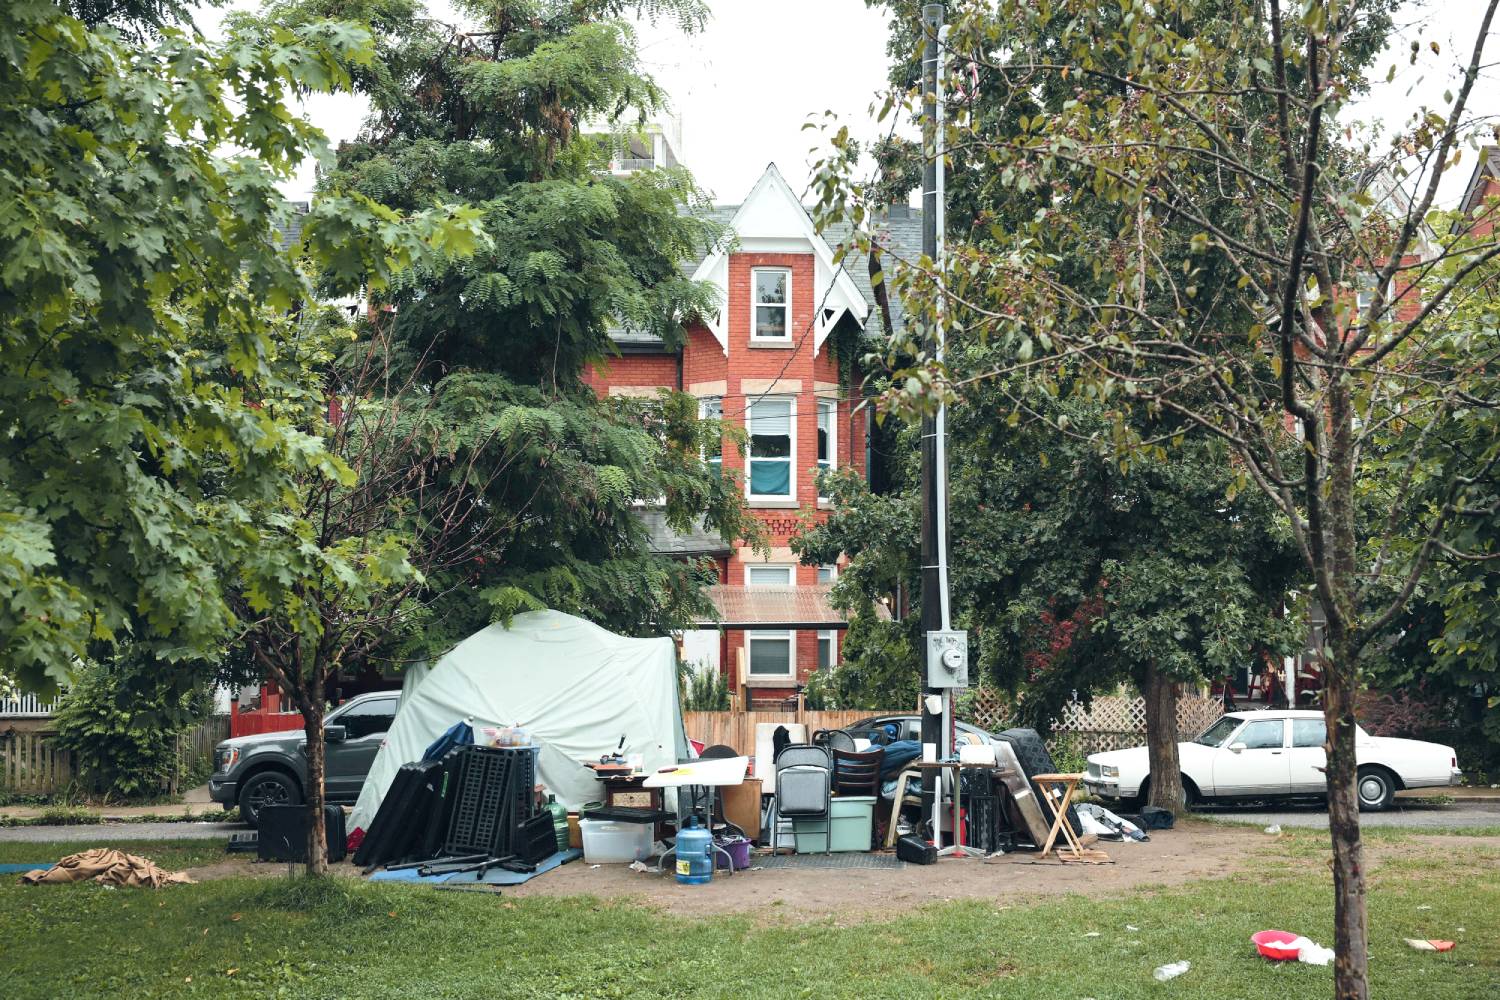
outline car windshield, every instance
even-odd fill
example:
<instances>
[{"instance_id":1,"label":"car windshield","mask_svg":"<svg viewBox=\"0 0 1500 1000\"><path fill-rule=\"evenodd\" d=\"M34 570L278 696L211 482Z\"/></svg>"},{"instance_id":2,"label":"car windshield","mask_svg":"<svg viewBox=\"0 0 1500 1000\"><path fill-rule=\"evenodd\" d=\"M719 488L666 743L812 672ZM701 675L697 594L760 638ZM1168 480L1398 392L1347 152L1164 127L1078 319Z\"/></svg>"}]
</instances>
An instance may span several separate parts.
<instances>
[{"instance_id":1,"label":"car windshield","mask_svg":"<svg viewBox=\"0 0 1500 1000\"><path fill-rule=\"evenodd\" d=\"M1223 743L1241 723L1241 719L1225 715L1214 723L1198 737L1193 741L1198 744L1211 747L1220 747Z\"/></svg>"}]
</instances>

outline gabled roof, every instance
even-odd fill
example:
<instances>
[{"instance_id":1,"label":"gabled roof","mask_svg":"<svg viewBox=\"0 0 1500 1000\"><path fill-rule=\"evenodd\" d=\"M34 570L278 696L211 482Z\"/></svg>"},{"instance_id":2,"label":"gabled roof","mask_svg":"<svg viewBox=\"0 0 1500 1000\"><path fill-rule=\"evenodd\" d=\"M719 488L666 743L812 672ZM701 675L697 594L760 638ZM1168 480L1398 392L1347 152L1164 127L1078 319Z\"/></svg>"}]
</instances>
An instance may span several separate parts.
<instances>
[{"instance_id":1,"label":"gabled roof","mask_svg":"<svg viewBox=\"0 0 1500 1000\"><path fill-rule=\"evenodd\" d=\"M1486 180L1500 177L1500 147L1488 145L1481 149L1479 159L1475 166L1458 206L1458 211L1465 216L1469 216L1482 198Z\"/></svg>"},{"instance_id":2,"label":"gabled roof","mask_svg":"<svg viewBox=\"0 0 1500 1000\"><path fill-rule=\"evenodd\" d=\"M835 325L847 314L863 327L872 305L843 266L835 263L833 250L817 230L812 219L773 162L769 164L743 203L736 207L727 225L735 242L714 248L692 271L692 280L716 283L727 302L728 284L728 260L731 250L784 252L805 241L814 254L814 354L818 352ZM708 320L709 329L728 353L727 315L723 310Z\"/></svg>"}]
</instances>

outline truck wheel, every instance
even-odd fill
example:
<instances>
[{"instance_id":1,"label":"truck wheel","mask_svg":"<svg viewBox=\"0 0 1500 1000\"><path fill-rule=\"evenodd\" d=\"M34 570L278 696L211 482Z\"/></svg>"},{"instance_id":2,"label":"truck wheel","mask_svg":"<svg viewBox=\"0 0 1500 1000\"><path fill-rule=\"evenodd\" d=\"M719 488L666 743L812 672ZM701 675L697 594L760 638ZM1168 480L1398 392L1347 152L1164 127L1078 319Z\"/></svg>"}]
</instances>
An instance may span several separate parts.
<instances>
[{"instance_id":1,"label":"truck wheel","mask_svg":"<svg viewBox=\"0 0 1500 1000\"><path fill-rule=\"evenodd\" d=\"M1389 772L1380 767L1366 766L1358 769L1356 785L1360 810L1373 812L1382 811L1390 807L1395 795L1395 784Z\"/></svg>"},{"instance_id":2,"label":"truck wheel","mask_svg":"<svg viewBox=\"0 0 1500 1000\"><path fill-rule=\"evenodd\" d=\"M302 800L300 789L294 779L279 771L267 770L256 773L246 780L239 794L239 806L242 819L251 827L257 827L261 808L270 805L299 805Z\"/></svg>"}]
</instances>

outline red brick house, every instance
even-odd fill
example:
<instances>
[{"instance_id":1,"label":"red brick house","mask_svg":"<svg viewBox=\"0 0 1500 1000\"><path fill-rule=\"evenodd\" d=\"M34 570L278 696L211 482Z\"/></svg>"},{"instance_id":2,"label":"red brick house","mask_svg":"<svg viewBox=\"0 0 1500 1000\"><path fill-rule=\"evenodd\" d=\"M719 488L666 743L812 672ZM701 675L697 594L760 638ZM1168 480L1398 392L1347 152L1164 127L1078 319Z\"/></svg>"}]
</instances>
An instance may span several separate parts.
<instances>
[{"instance_id":1,"label":"red brick house","mask_svg":"<svg viewBox=\"0 0 1500 1000\"><path fill-rule=\"evenodd\" d=\"M746 703L777 701L791 696L816 667L837 662L843 617L827 605L827 591L839 567L802 566L788 545L805 519L827 516L815 482L819 471L851 467L868 476L872 410L860 400L858 378L849 379L850 359L835 356L834 343L849 333L874 336L882 329L864 258L851 257L844 268L834 261L839 232L820 235L795 194L772 163L741 204L714 208L714 217L731 232L724 245L690 266L691 277L717 285L722 309L689 331L684 346L671 351L658 339L618 332L614 338L619 354L590 374L589 383L601 394L648 397L667 387L698 397L701 413L747 429L745 454L730 446L719 457L724 473L743 483L747 504L769 535L770 554L756 554L740 540L701 535L686 538L658 530L658 549L716 561L720 583L711 592L717 614L684 637L684 657L725 670L732 690L746 694ZM920 246L920 220L915 212L897 205L884 222L882 236L896 255L915 260Z\"/></svg>"}]
</instances>

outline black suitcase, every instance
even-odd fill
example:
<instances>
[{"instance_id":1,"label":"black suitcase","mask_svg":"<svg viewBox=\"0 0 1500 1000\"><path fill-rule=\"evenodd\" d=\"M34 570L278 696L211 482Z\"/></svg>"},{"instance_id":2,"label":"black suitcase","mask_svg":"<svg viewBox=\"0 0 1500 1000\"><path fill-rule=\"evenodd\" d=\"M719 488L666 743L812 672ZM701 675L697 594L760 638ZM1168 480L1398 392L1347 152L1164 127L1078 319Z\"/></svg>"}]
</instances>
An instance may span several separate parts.
<instances>
[{"instance_id":1,"label":"black suitcase","mask_svg":"<svg viewBox=\"0 0 1500 1000\"><path fill-rule=\"evenodd\" d=\"M257 847L257 858L262 861L306 862L309 818L306 805L271 805L263 808L259 817ZM346 854L345 816L342 807L335 805L324 805L324 816L327 841L327 860L331 863L342 861Z\"/></svg>"}]
</instances>

